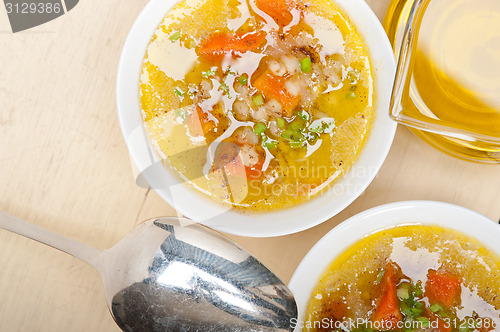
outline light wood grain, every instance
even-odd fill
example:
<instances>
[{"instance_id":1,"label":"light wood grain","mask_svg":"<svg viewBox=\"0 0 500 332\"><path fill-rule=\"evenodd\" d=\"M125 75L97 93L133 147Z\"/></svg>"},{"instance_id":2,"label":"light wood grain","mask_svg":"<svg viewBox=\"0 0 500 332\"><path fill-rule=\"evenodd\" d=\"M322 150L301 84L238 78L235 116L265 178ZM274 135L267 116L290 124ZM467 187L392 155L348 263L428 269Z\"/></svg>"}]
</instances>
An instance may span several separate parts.
<instances>
[{"instance_id":1,"label":"light wood grain","mask_svg":"<svg viewBox=\"0 0 500 332\"><path fill-rule=\"evenodd\" d=\"M121 47L134 20L147 1L85 0L61 18L29 31L12 35L5 11L0 10L0 209L53 231L102 249L112 246L140 221L150 217L175 214L174 210L160 199L153 191L135 186L127 150L123 141L117 119L115 101L115 78ZM391 151L385 164L373 183L361 197L339 215L313 229L289 236L265 239L231 237L251 251L287 282L299 262L315 242L341 221L363 210L385 203L410 199L439 200L463 205L496 220L500 217L500 167L475 164L455 159L439 152L422 143L405 128L399 128ZM99 274L89 266L65 254L5 231L0 231L0 331L75 331L119 331L108 313ZM380 19L384 16L389 0L368 1Z\"/></svg>"}]
</instances>

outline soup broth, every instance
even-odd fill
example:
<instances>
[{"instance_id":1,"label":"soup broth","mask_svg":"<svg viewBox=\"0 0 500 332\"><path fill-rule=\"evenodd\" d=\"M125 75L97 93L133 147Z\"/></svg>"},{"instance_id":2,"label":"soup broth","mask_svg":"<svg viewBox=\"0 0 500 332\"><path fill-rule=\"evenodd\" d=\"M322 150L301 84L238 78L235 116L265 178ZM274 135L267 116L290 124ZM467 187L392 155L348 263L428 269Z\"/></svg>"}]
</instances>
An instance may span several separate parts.
<instances>
[{"instance_id":1,"label":"soup broth","mask_svg":"<svg viewBox=\"0 0 500 332\"><path fill-rule=\"evenodd\" d=\"M363 41L347 17L331 1L253 0L184 0L168 13L154 35L147 49L140 80L140 98L146 130L162 158L184 180L218 201L242 209L258 211L290 207L306 200L321 192L342 175L354 162L368 133L374 114L373 108L374 88L370 61Z\"/></svg>"},{"instance_id":2,"label":"soup broth","mask_svg":"<svg viewBox=\"0 0 500 332\"><path fill-rule=\"evenodd\" d=\"M352 246L337 258L323 275L317 285L310 300L305 317L305 331L371 331L378 330L401 331L488 331L500 329L500 258L476 241L452 230L436 226L410 225L380 231L364 238ZM350 328L342 329L340 323Z\"/></svg>"}]
</instances>

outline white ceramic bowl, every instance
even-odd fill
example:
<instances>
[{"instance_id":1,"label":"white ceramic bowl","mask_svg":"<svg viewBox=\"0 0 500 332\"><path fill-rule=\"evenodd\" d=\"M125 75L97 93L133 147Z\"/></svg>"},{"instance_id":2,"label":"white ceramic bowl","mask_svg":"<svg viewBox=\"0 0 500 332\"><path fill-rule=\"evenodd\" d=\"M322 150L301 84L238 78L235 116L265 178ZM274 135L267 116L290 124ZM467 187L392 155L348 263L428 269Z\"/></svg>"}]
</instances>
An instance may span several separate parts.
<instances>
[{"instance_id":1,"label":"white ceramic bowl","mask_svg":"<svg viewBox=\"0 0 500 332\"><path fill-rule=\"evenodd\" d=\"M199 193L188 184L181 182L177 176L159 163L160 159L145 137L138 95L140 71L145 51L151 37L167 11L172 8L176 1L168 0L151 0L139 16L133 26L124 45L119 65L117 81L117 100L119 120L132 161L145 180L161 197L185 216L220 231L238 235L256 237L279 236L301 231L317 225L335 215L345 208L363 192L373 179L385 159L393 140L396 125L389 117L389 103L395 70L395 61L389 41L378 19L363 0L339 0L335 1L349 17L367 43L375 75L376 97L375 101L376 115L371 131L364 147L351 171L333 185L328 192L294 208L258 214L245 214L219 206L210 199Z\"/></svg>"},{"instance_id":2,"label":"white ceramic bowl","mask_svg":"<svg viewBox=\"0 0 500 332\"><path fill-rule=\"evenodd\" d=\"M407 201L388 204L367 210L350 218L326 234L308 253L299 265L290 281L289 286L297 302L298 310L298 322L304 322L304 314L311 295L322 274L333 262L337 256L363 237L377 231L399 225L408 224L421 224L438 225L459 231L477 240L494 252L500 255L500 226L491 220L478 213L462 207L446 203L429 201ZM302 331L297 327L295 331Z\"/></svg>"}]
</instances>

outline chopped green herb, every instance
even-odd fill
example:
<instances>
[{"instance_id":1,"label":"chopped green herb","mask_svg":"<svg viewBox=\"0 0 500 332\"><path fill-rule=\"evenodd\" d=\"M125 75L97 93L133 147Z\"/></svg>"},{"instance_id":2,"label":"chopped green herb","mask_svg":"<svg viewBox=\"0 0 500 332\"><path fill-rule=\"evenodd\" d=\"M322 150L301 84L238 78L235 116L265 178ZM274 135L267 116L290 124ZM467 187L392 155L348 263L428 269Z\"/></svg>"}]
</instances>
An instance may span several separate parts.
<instances>
[{"instance_id":1,"label":"chopped green herb","mask_svg":"<svg viewBox=\"0 0 500 332\"><path fill-rule=\"evenodd\" d=\"M409 316L408 316L404 318L404 322L409 324L413 322L414 321L413 317Z\"/></svg>"},{"instance_id":2,"label":"chopped green herb","mask_svg":"<svg viewBox=\"0 0 500 332\"><path fill-rule=\"evenodd\" d=\"M415 296L419 297L423 294L422 285L421 281L418 281L415 286L414 293Z\"/></svg>"},{"instance_id":3,"label":"chopped green herb","mask_svg":"<svg viewBox=\"0 0 500 332\"><path fill-rule=\"evenodd\" d=\"M325 123L323 131L325 133L331 133L335 127L335 124L332 118L332 121L326 122Z\"/></svg>"},{"instance_id":4,"label":"chopped green herb","mask_svg":"<svg viewBox=\"0 0 500 332\"><path fill-rule=\"evenodd\" d=\"M280 117L281 118L277 118L277 124L278 128L283 129L285 128L286 124L286 120Z\"/></svg>"},{"instance_id":5,"label":"chopped green herb","mask_svg":"<svg viewBox=\"0 0 500 332\"><path fill-rule=\"evenodd\" d=\"M304 130L305 126L306 123L304 122L300 119L296 119L290 124L289 128L294 131L297 132L301 132Z\"/></svg>"},{"instance_id":6,"label":"chopped green herb","mask_svg":"<svg viewBox=\"0 0 500 332\"><path fill-rule=\"evenodd\" d=\"M420 322L422 328L426 328L430 327L430 322L429 318L425 317L420 317L416 318L416 321Z\"/></svg>"},{"instance_id":7,"label":"chopped green herb","mask_svg":"<svg viewBox=\"0 0 500 332\"><path fill-rule=\"evenodd\" d=\"M315 133L320 133L322 132L324 128L323 129L324 125L321 123L322 122L317 120L312 123L311 124L308 129L309 129L310 132Z\"/></svg>"},{"instance_id":8,"label":"chopped green herb","mask_svg":"<svg viewBox=\"0 0 500 332\"><path fill-rule=\"evenodd\" d=\"M168 38L173 42L179 39L181 35L180 36L180 32L176 31L178 32L175 32Z\"/></svg>"},{"instance_id":9,"label":"chopped green herb","mask_svg":"<svg viewBox=\"0 0 500 332\"><path fill-rule=\"evenodd\" d=\"M246 85L248 80L248 77L245 75L243 75L239 77L238 81L240 84L241 85Z\"/></svg>"},{"instance_id":10,"label":"chopped green herb","mask_svg":"<svg viewBox=\"0 0 500 332\"><path fill-rule=\"evenodd\" d=\"M381 282L385 273L385 270L384 269L380 271L377 276L376 281L377 284Z\"/></svg>"},{"instance_id":11,"label":"chopped green herb","mask_svg":"<svg viewBox=\"0 0 500 332\"><path fill-rule=\"evenodd\" d=\"M459 330L461 332L467 332L474 331L475 329L480 327L478 323L477 321L476 323L477 315L476 318L473 314L473 316L466 316L464 319L460 321Z\"/></svg>"},{"instance_id":12,"label":"chopped green herb","mask_svg":"<svg viewBox=\"0 0 500 332\"><path fill-rule=\"evenodd\" d=\"M422 314L423 310L418 308L411 308L412 316L418 316Z\"/></svg>"},{"instance_id":13,"label":"chopped green herb","mask_svg":"<svg viewBox=\"0 0 500 332\"><path fill-rule=\"evenodd\" d=\"M304 142L302 141L290 141L289 143L292 148L300 148L304 146Z\"/></svg>"},{"instance_id":14,"label":"chopped green herb","mask_svg":"<svg viewBox=\"0 0 500 332\"><path fill-rule=\"evenodd\" d=\"M404 326L413 326L413 321L415 320L411 317L406 317L404 320ZM410 328L408 328L403 331L405 332L415 332L415 330Z\"/></svg>"},{"instance_id":15,"label":"chopped green herb","mask_svg":"<svg viewBox=\"0 0 500 332\"><path fill-rule=\"evenodd\" d=\"M464 319L460 321L459 330L460 332L464 331L465 332L475 331L475 330L480 328L482 324L478 314L474 311L472 315L473 316L468 316L464 317Z\"/></svg>"},{"instance_id":16,"label":"chopped green herb","mask_svg":"<svg viewBox=\"0 0 500 332\"><path fill-rule=\"evenodd\" d=\"M269 149L273 149L277 147L278 143L277 141L273 140L266 140L265 144L264 142L264 147L268 148Z\"/></svg>"},{"instance_id":17,"label":"chopped green herb","mask_svg":"<svg viewBox=\"0 0 500 332\"><path fill-rule=\"evenodd\" d=\"M436 303L435 303L430 306L430 310L434 313L436 313L444 309L443 308L440 304Z\"/></svg>"},{"instance_id":18,"label":"chopped green herb","mask_svg":"<svg viewBox=\"0 0 500 332\"><path fill-rule=\"evenodd\" d=\"M203 71L202 74L203 77L208 78L215 75L216 73L213 67L212 69L211 69L207 71Z\"/></svg>"},{"instance_id":19,"label":"chopped green herb","mask_svg":"<svg viewBox=\"0 0 500 332\"><path fill-rule=\"evenodd\" d=\"M222 83L219 87L219 89L229 96L229 98L232 98L228 95L230 94L230 90L228 85L226 83Z\"/></svg>"},{"instance_id":20,"label":"chopped green herb","mask_svg":"<svg viewBox=\"0 0 500 332\"><path fill-rule=\"evenodd\" d=\"M177 96L183 96L184 93L180 90L176 88L175 87L174 92Z\"/></svg>"},{"instance_id":21,"label":"chopped green herb","mask_svg":"<svg viewBox=\"0 0 500 332\"><path fill-rule=\"evenodd\" d=\"M442 318L447 319L452 319L453 317L449 314L448 314L446 310L442 309L444 310L441 310L437 312L436 311L436 315L437 315Z\"/></svg>"},{"instance_id":22,"label":"chopped green herb","mask_svg":"<svg viewBox=\"0 0 500 332\"><path fill-rule=\"evenodd\" d=\"M346 94L346 98L350 100L352 100L356 98L356 93L353 91L348 91L350 92Z\"/></svg>"},{"instance_id":23,"label":"chopped green herb","mask_svg":"<svg viewBox=\"0 0 500 332\"><path fill-rule=\"evenodd\" d=\"M406 290L411 291L412 286L411 284L407 282L405 282L401 283L398 287L399 288L408 289Z\"/></svg>"},{"instance_id":24,"label":"chopped green herb","mask_svg":"<svg viewBox=\"0 0 500 332\"><path fill-rule=\"evenodd\" d=\"M288 128L281 133L281 137L288 140L294 140L294 134L296 134L297 133L289 128Z\"/></svg>"},{"instance_id":25,"label":"chopped green herb","mask_svg":"<svg viewBox=\"0 0 500 332\"><path fill-rule=\"evenodd\" d=\"M410 298L410 294L408 289L406 288L398 288L397 290L397 294L398 298L403 299L408 299Z\"/></svg>"},{"instance_id":26,"label":"chopped green herb","mask_svg":"<svg viewBox=\"0 0 500 332\"><path fill-rule=\"evenodd\" d=\"M264 124L260 122L256 124L255 124L254 128L254 132L257 134L263 134L267 128L268 127Z\"/></svg>"},{"instance_id":27,"label":"chopped green herb","mask_svg":"<svg viewBox=\"0 0 500 332\"><path fill-rule=\"evenodd\" d=\"M305 142L304 140L304 136L300 131L294 130L291 126L285 130L281 133L281 137L287 140L292 148L298 148L303 146Z\"/></svg>"},{"instance_id":28,"label":"chopped green herb","mask_svg":"<svg viewBox=\"0 0 500 332\"><path fill-rule=\"evenodd\" d=\"M318 133L310 132L305 132L304 134L306 138L309 142L311 142L319 138L319 134Z\"/></svg>"},{"instance_id":29,"label":"chopped green herb","mask_svg":"<svg viewBox=\"0 0 500 332\"><path fill-rule=\"evenodd\" d=\"M257 107L263 105L264 103L264 99L262 95L260 94L258 94L252 98L253 105Z\"/></svg>"},{"instance_id":30,"label":"chopped green herb","mask_svg":"<svg viewBox=\"0 0 500 332\"><path fill-rule=\"evenodd\" d=\"M307 121L311 118L310 117L309 113L304 110L301 110L297 112L297 114L302 120Z\"/></svg>"},{"instance_id":31,"label":"chopped green herb","mask_svg":"<svg viewBox=\"0 0 500 332\"><path fill-rule=\"evenodd\" d=\"M300 64L301 70L303 73L307 73L311 72L312 68L311 64L311 60L309 57L303 58L305 59L300 60Z\"/></svg>"},{"instance_id":32,"label":"chopped green herb","mask_svg":"<svg viewBox=\"0 0 500 332\"><path fill-rule=\"evenodd\" d=\"M413 312L412 312L410 307L404 302L401 302L400 307L401 311L404 315L412 317L413 316Z\"/></svg>"},{"instance_id":33,"label":"chopped green herb","mask_svg":"<svg viewBox=\"0 0 500 332\"><path fill-rule=\"evenodd\" d=\"M359 72L355 70L352 70L348 72L347 77L349 81L353 83L359 80L359 76L360 76Z\"/></svg>"}]
</instances>

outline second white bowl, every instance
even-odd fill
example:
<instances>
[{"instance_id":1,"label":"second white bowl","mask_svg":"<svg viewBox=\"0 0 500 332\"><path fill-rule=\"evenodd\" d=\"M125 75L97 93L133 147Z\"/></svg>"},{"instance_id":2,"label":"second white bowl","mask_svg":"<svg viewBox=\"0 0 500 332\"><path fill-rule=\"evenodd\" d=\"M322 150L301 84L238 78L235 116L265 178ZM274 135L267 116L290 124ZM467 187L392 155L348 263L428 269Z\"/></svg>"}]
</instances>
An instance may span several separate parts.
<instances>
[{"instance_id":1,"label":"second white bowl","mask_svg":"<svg viewBox=\"0 0 500 332\"><path fill-rule=\"evenodd\" d=\"M411 224L418 224L437 225L456 230L478 241L500 256L500 226L484 216L478 213L462 207L446 203L429 201L407 201L383 205L363 212L350 218L324 236L308 253L299 265L290 281L289 286L296 300L298 308L298 327L304 320L304 314L315 287L324 271L328 268L339 255L363 237L380 230L400 225ZM295 332L302 331L296 327Z\"/></svg>"}]
</instances>

